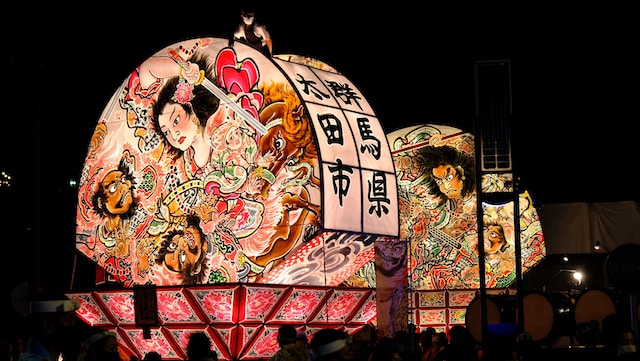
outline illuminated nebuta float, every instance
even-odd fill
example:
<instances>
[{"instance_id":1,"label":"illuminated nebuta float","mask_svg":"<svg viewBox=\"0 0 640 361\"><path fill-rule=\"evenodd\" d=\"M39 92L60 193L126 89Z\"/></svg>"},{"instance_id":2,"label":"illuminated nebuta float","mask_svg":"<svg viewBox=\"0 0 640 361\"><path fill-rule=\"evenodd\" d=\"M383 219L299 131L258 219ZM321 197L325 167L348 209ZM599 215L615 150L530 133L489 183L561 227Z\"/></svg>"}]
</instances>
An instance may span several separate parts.
<instances>
[{"instance_id":1,"label":"illuminated nebuta float","mask_svg":"<svg viewBox=\"0 0 640 361\"><path fill-rule=\"evenodd\" d=\"M410 314L411 321L419 327L433 327L443 330L456 324L466 324L476 339L480 333L479 309L474 307L481 284L480 269L484 263L484 277L487 294L498 299L505 297L512 298L516 290L516 242L520 243L522 272L526 273L543 260L546 254L543 232L538 214L527 191L519 193L516 198L512 173L490 173L476 174L474 136L454 127L434 124L423 124L397 130L387 135L395 165L399 191L400 233L408 248L408 289L412 290L409 302L415 311ZM478 241L477 201L481 194L484 259L481 263ZM520 217L513 212L516 204L519 208ZM480 192L476 188L478 176L481 184Z\"/></svg>"},{"instance_id":2,"label":"illuminated nebuta float","mask_svg":"<svg viewBox=\"0 0 640 361\"><path fill-rule=\"evenodd\" d=\"M77 249L125 289L120 292L94 292L69 295L84 304L82 316L93 325L118 326L118 330L138 357L148 350L161 351L164 359L184 359L181 347L189 328L206 328L221 359L262 357L277 348L274 325L266 325L270 318L305 325L310 333L314 322L360 327L375 320L375 298L374 243L399 237L398 197L394 165L385 134L369 103L349 79L321 61L292 55L269 57L239 42L228 48L228 38L200 38L169 45L143 62L123 82L106 105L92 136L79 184L76 237ZM158 315L163 329L154 329L150 343L135 326L133 310L132 288L143 285L157 285Z\"/></svg>"},{"instance_id":3,"label":"illuminated nebuta float","mask_svg":"<svg viewBox=\"0 0 640 361\"><path fill-rule=\"evenodd\" d=\"M476 178L481 177L481 194L489 194L513 192L514 185L511 173L490 173L476 174L474 136L459 129L445 125L425 124L400 129L386 135L391 148L398 180L401 238L407 240L410 248L409 263L409 282L412 290L478 289L480 285L478 237ZM505 288L514 285L516 278L515 269L515 241L521 242L522 268L525 273L545 258L546 252L540 220L528 192L524 191L518 195L519 216L519 235L516 234L513 198L500 197L508 201L494 204L482 201L484 251L485 255L485 287L490 288Z\"/></svg>"},{"instance_id":4,"label":"illuminated nebuta float","mask_svg":"<svg viewBox=\"0 0 640 361\"><path fill-rule=\"evenodd\" d=\"M343 284L373 258L372 242L364 243L361 234L397 237L398 229L396 182L389 148L383 131L371 107L355 86L344 75L281 59L262 57L242 44L227 48L225 39L205 38L181 42L161 50L138 67L116 92L100 118L93 137L80 182L77 224L77 249L98 264L125 286L150 283L159 285L214 284L241 282L335 286Z\"/></svg>"}]
</instances>

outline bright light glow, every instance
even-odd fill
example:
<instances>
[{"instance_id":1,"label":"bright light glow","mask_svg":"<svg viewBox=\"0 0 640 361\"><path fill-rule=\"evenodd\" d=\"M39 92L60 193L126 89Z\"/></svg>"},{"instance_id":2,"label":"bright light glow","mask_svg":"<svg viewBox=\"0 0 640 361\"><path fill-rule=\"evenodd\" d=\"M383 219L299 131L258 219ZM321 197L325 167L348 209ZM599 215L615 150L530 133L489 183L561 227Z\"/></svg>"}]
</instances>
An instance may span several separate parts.
<instances>
[{"instance_id":1,"label":"bright light glow","mask_svg":"<svg viewBox=\"0 0 640 361\"><path fill-rule=\"evenodd\" d=\"M597 242L593 245L593 249L596 251L598 251L602 250L608 253L609 252L606 246L605 246L598 241L595 241Z\"/></svg>"},{"instance_id":2,"label":"bright light glow","mask_svg":"<svg viewBox=\"0 0 640 361\"><path fill-rule=\"evenodd\" d=\"M5 187L11 187L12 185L12 176L5 171L3 170L4 171L0 171L0 188Z\"/></svg>"},{"instance_id":3,"label":"bright light glow","mask_svg":"<svg viewBox=\"0 0 640 361\"><path fill-rule=\"evenodd\" d=\"M581 281L583 277L582 273L578 271L577 271L573 273L573 278L579 283L581 283Z\"/></svg>"}]
</instances>

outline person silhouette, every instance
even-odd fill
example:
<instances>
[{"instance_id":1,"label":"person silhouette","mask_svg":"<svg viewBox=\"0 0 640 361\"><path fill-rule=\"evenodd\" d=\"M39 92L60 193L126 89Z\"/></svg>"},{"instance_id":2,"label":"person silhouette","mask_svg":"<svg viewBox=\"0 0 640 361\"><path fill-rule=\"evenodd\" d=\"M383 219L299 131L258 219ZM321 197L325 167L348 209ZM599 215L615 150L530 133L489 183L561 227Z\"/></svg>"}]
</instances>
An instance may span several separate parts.
<instances>
[{"instance_id":1,"label":"person silhouette","mask_svg":"<svg viewBox=\"0 0 640 361\"><path fill-rule=\"evenodd\" d=\"M238 40L260 51L270 57L273 53L273 46L271 37L265 26L256 22L255 19L255 10L251 7L245 7L241 13L241 20L236 29L233 35L233 40Z\"/></svg>"},{"instance_id":2,"label":"person silhouette","mask_svg":"<svg viewBox=\"0 0 640 361\"><path fill-rule=\"evenodd\" d=\"M205 333L200 331L190 333L188 343L186 349L187 361L217 361L218 359L216 351L212 349L212 341Z\"/></svg>"},{"instance_id":3,"label":"person silhouette","mask_svg":"<svg viewBox=\"0 0 640 361\"><path fill-rule=\"evenodd\" d=\"M83 323L74 312L81 306L76 300L72 300L56 291L47 290L38 292L35 296L31 298L28 305L27 322L29 333L25 350L19 357L17 361L40 361L47 360L54 361L62 359L76 361L81 352L83 337L89 330L82 327Z\"/></svg>"},{"instance_id":4,"label":"person silhouette","mask_svg":"<svg viewBox=\"0 0 640 361\"><path fill-rule=\"evenodd\" d=\"M338 329L324 328L315 332L312 337L310 343L310 347L314 355L314 361L343 361L357 359L354 351L351 347L351 338L347 332Z\"/></svg>"},{"instance_id":5,"label":"person silhouette","mask_svg":"<svg viewBox=\"0 0 640 361\"><path fill-rule=\"evenodd\" d=\"M278 351L268 360L271 361L309 361L309 358L306 349L301 346L296 342L297 338L297 332L294 326L287 324L279 327L277 333L277 339L279 347Z\"/></svg>"},{"instance_id":6,"label":"person silhouette","mask_svg":"<svg viewBox=\"0 0 640 361\"><path fill-rule=\"evenodd\" d=\"M84 342L85 352L79 359L79 361L122 361L122 358L120 357L119 348L117 340L117 334L114 332L110 332L98 326L93 326L88 332L89 335Z\"/></svg>"}]
</instances>

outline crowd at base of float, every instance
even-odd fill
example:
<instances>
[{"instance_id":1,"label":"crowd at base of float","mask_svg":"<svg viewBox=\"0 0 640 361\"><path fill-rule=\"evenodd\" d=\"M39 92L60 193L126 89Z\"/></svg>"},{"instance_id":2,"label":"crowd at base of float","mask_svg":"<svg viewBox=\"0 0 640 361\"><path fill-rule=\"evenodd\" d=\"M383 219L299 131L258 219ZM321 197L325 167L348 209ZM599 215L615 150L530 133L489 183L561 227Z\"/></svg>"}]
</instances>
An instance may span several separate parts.
<instances>
[{"instance_id":1,"label":"crowd at base of float","mask_svg":"<svg viewBox=\"0 0 640 361\"><path fill-rule=\"evenodd\" d=\"M430 327L420 330L409 324L406 331L397 331L391 336L378 337L376 327L368 325L353 334L339 328L299 329L291 325L282 325L274 330L272 344L264 345L265 355L244 356L245 359L277 361L344 360L387 361L413 361L460 360L469 361L490 360L494 361L539 360L544 357L570 352L584 359L617 360L631 360L638 356L637 349L638 341L633 329L624 318L617 314L611 314L600 322L587 322L577 325L574 333L570 335L574 343L572 348L555 349L536 342L528 332L490 333L483 343L477 343L465 325L455 325L445 330L440 330ZM193 330L185 334L184 346L181 355L166 355L151 349L141 355L126 352L127 346L121 342L120 335L101 327L89 326L77 317L78 302L56 293L42 293L31 299L24 315L25 334L5 334L1 343L2 361L140 361L182 360L193 361L211 361L241 359L220 357L209 335L202 330Z\"/></svg>"}]
</instances>

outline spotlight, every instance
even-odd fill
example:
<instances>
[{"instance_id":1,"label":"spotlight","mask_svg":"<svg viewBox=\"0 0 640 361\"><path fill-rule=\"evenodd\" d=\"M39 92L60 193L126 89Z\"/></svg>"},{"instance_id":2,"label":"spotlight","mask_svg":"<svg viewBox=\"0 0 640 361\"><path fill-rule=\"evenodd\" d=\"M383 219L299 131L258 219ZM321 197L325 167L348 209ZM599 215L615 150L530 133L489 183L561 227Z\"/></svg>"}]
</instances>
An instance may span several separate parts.
<instances>
[{"instance_id":1,"label":"spotlight","mask_svg":"<svg viewBox=\"0 0 640 361\"><path fill-rule=\"evenodd\" d=\"M562 273L572 273L572 281L568 281L569 290L573 287L581 285L583 279L583 275L579 270L562 268L558 270L542 284L542 290L546 292L547 291L546 286L554 279Z\"/></svg>"},{"instance_id":2,"label":"spotlight","mask_svg":"<svg viewBox=\"0 0 640 361\"><path fill-rule=\"evenodd\" d=\"M580 285L583 277L582 273L579 271L571 271L569 272L573 272L573 277L576 282L577 285Z\"/></svg>"},{"instance_id":3,"label":"spotlight","mask_svg":"<svg viewBox=\"0 0 640 361\"><path fill-rule=\"evenodd\" d=\"M608 249L598 241L595 241L597 242L593 245L593 249L596 251L598 251L602 250L608 253L609 253Z\"/></svg>"},{"instance_id":4,"label":"spotlight","mask_svg":"<svg viewBox=\"0 0 640 361\"><path fill-rule=\"evenodd\" d=\"M563 255L562 257L562 261L566 263L569 262L569 257L567 255Z\"/></svg>"}]
</instances>

